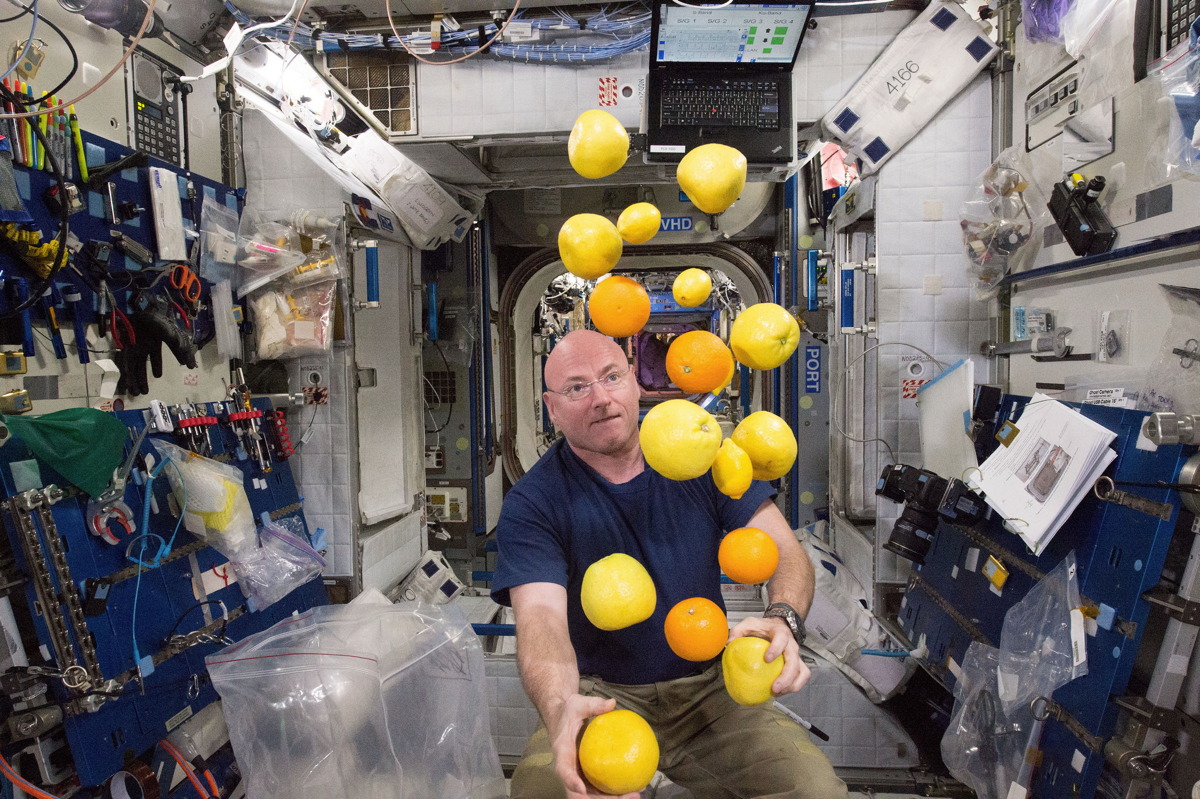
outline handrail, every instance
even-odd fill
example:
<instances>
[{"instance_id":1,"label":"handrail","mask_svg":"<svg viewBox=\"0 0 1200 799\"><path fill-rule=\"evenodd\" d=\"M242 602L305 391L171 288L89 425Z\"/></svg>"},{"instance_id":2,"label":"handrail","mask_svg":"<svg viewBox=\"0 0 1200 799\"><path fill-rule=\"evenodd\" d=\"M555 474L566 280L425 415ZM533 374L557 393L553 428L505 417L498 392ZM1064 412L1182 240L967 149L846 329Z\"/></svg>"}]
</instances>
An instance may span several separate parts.
<instances>
[{"instance_id":1,"label":"handrail","mask_svg":"<svg viewBox=\"0 0 1200 799\"><path fill-rule=\"evenodd\" d=\"M1115 266L1122 262L1130 262L1126 265L1134 266L1137 260L1148 260L1157 255L1166 255L1172 251L1190 247L1198 247L1197 255L1200 255L1200 226L1151 239L1126 247L1115 249L1108 252L1007 275L999 281L999 285L1013 285L1017 283L1040 278L1053 277L1065 274L1103 266Z\"/></svg>"}]
</instances>

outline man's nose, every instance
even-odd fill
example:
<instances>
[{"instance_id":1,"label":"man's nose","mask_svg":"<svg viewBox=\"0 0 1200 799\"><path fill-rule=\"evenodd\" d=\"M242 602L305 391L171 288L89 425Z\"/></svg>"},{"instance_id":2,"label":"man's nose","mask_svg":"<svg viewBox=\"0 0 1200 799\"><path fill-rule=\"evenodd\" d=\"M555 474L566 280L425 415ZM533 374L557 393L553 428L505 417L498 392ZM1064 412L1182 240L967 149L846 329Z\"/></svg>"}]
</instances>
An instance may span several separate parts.
<instances>
[{"instance_id":1,"label":"man's nose","mask_svg":"<svg viewBox=\"0 0 1200 799\"><path fill-rule=\"evenodd\" d=\"M591 394L589 398L591 404L595 407L603 407L610 403L612 399L610 392L602 388L597 384L591 385Z\"/></svg>"}]
</instances>

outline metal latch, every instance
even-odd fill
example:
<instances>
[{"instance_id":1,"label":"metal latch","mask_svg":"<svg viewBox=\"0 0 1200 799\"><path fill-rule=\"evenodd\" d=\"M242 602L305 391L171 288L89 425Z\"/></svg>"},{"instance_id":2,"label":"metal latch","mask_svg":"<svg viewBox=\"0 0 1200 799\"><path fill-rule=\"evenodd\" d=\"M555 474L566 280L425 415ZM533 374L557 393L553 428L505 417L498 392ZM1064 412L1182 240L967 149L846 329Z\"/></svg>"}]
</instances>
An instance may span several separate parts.
<instances>
[{"instance_id":1,"label":"metal latch","mask_svg":"<svg viewBox=\"0 0 1200 799\"><path fill-rule=\"evenodd\" d=\"M1174 619L1188 625L1200 625L1200 602L1186 600L1176 594L1165 592L1148 591L1142 594L1142 599L1165 610Z\"/></svg>"}]
</instances>

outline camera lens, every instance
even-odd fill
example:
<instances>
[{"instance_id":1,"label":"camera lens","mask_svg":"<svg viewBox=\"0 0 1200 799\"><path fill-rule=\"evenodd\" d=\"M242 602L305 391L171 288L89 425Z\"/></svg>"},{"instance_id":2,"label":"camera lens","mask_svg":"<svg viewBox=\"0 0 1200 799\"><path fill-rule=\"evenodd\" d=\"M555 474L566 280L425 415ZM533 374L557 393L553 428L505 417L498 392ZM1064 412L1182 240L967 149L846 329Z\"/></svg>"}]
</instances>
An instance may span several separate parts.
<instances>
[{"instance_id":1,"label":"camera lens","mask_svg":"<svg viewBox=\"0 0 1200 799\"><path fill-rule=\"evenodd\" d=\"M888 541L884 544L884 548L912 561L918 565L922 565L931 545L938 521L937 514L924 511L909 503L897 520Z\"/></svg>"}]
</instances>

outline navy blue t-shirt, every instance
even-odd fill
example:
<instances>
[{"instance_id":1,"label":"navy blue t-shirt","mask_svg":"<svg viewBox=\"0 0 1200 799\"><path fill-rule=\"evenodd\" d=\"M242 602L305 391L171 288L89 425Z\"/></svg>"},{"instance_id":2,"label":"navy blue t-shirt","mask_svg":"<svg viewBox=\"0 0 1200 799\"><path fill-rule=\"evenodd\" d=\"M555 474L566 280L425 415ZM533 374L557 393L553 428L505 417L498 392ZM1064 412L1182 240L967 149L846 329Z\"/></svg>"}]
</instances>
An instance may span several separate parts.
<instances>
[{"instance_id":1,"label":"navy blue t-shirt","mask_svg":"<svg viewBox=\"0 0 1200 799\"><path fill-rule=\"evenodd\" d=\"M547 581L567 588L569 630L581 675L590 675L619 684L641 684L669 680L700 673L713 662L697 663L681 659L670 650L664 635L665 614L678 602L696 595L710 599L723 608L717 552L724 533L745 525L762 503L777 493L768 483L756 481L738 501L718 492L709 474L687 481L672 481L648 468L625 484L611 484L583 462L561 438L505 496L497 529L498 557L491 595L498 603L510 605L509 588L527 583ZM595 561L617 552L628 554L645 566L657 589L657 605L651 618L621 630L604 632L590 623L581 609L580 589L585 570Z\"/></svg>"}]
</instances>

